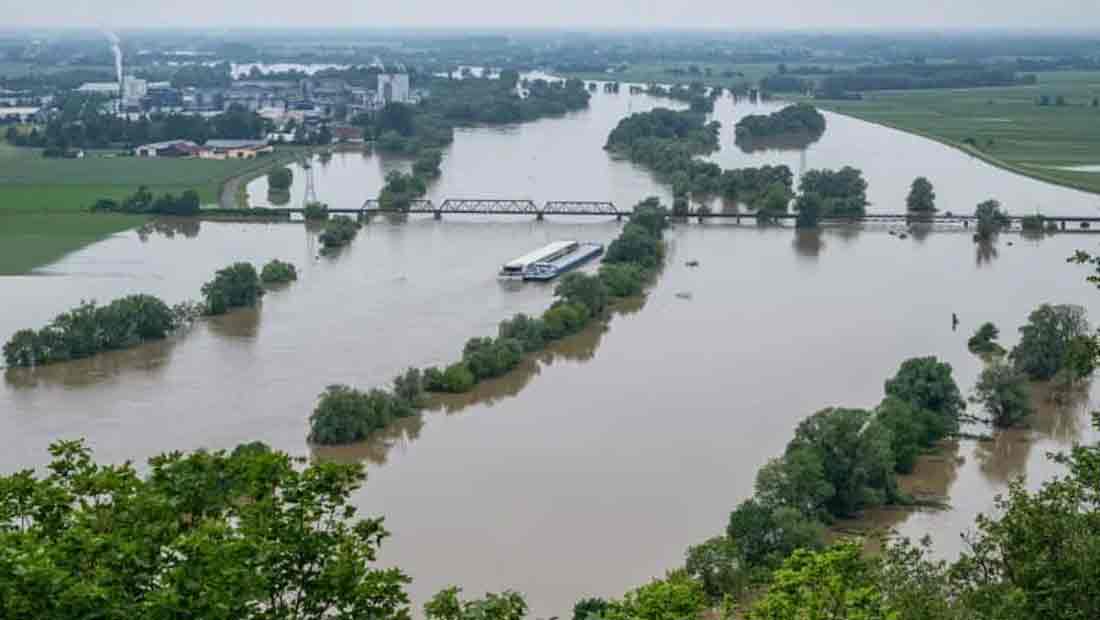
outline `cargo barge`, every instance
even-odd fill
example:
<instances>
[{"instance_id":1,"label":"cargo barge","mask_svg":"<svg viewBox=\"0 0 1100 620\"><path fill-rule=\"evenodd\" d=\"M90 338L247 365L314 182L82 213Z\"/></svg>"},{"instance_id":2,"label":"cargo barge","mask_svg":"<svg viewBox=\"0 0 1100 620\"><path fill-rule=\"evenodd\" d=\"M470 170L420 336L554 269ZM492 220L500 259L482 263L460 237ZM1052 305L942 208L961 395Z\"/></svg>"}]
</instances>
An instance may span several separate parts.
<instances>
[{"instance_id":1,"label":"cargo barge","mask_svg":"<svg viewBox=\"0 0 1100 620\"><path fill-rule=\"evenodd\" d=\"M535 281L547 281L552 280L565 273L572 270L601 255L604 251L604 245L597 243L579 243L568 253L550 260L538 261L529 265L524 274L524 280Z\"/></svg>"}]
</instances>

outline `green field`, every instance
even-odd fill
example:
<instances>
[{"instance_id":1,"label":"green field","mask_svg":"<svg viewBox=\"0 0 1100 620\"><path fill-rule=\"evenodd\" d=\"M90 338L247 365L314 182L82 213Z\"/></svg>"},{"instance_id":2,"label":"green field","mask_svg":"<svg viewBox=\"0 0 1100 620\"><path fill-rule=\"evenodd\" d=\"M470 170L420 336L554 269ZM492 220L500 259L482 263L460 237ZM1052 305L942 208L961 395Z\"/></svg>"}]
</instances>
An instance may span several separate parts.
<instances>
[{"instance_id":1,"label":"green field","mask_svg":"<svg viewBox=\"0 0 1100 620\"><path fill-rule=\"evenodd\" d=\"M84 159L45 159L34 149L17 149L0 142L0 275L21 274L58 259L67 253L143 222L143 217L90 214L86 209L99 198L122 198L144 184L155 194L196 190L204 204L217 204L222 186L232 178L255 173L285 159L284 155L248 161L242 160L226 161L183 159L139 159L131 157L108 157L94 152Z\"/></svg>"},{"instance_id":2,"label":"green field","mask_svg":"<svg viewBox=\"0 0 1100 620\"><path fill-rule=\"evenodd\" d=\"M1092 107L1093 98L1100 97L1100 72L1058 72L1039 74L1039 85L1019 87L876 92L864 94L864 101L814 101L819 107L925 136L964 150L993 164L1031 177L1100 194L1100 172L1070 171L1067 167L1100 166L1100 107ZM1060 96L1065 98L1065 105L1040 106L1036 103L1043 94L1053 101Z\"/></svg>"}]
</instances>

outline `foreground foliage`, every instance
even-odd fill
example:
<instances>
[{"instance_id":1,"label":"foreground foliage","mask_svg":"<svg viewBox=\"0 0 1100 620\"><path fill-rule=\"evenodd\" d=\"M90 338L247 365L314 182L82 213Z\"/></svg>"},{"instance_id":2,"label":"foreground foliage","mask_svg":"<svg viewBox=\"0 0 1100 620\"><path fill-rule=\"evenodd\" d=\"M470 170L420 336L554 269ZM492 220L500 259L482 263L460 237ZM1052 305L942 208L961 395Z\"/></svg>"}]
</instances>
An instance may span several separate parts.
<instances>
[{"instance_id":1,"label":"foreground foliage","mask_svg":"<svg viewBox=\"0 0 1100 620\"><path fill-rule=\"evenodd\" d=\"M333 616L407 620L406 576L399 570L373 567L380 543L387 535L380 519L360 519L348 499L366 478L361 465L313 464L268 450L262 443L243 446L232 452L173 453L152 458L145 476L129 465L96 466L88 448L81 442L61 442L51 446L52 461L44 477L27 470L0 478L0 617L31 619L165 618L322 620Z\"/></svg>"}]
</instances>

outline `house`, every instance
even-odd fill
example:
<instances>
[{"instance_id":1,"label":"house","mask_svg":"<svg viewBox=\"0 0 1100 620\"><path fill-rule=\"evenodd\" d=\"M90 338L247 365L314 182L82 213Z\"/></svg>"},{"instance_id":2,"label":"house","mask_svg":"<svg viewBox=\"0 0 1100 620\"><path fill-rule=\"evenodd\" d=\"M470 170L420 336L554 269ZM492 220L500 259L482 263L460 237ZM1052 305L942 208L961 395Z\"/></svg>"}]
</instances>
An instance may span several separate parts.
<instances>
[{"instance_id":1,"label":"house","mask_svg":"<svg viewBox=\"0 0 1100 620\"><path fill-rule=\"evenodd\" d=\"M260 155L274 152L274 147L268 144L266 140L209 140L204 144L205 150L200 154L200 158L211 159L253 159Z\"/></svg>"},{"instance_id":2,"label":"house","mask_svg":"<svg viewBox=\"0 0 1100 620\"><path fill-rule=\"evenodd\" d=\"M183 140L168 141L148 144L140 146L135 149L135 155L139 157L155 158L156 157L174 157L178 158L189 157L202 157L205 149L191 141Z\"/></svg>"}]
</instances>

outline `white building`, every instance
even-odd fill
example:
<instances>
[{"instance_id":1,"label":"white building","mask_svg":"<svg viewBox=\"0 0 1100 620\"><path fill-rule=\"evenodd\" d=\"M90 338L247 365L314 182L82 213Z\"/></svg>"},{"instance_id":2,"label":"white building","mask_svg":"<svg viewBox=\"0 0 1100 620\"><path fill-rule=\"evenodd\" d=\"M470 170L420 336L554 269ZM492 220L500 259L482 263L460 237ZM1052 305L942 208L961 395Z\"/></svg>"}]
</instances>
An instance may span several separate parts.
<instances>
[{"instance_id":1,"label":"white building","mask_svg":"<svg viewBox=\"0 0 1100 620\"><path fill-rule=\"evenodd\" d=\"M89 82L81 85L77 90L82 93L90 93L117 96L119 93L119 85L115 82Z\"/></svg>"},{"instance_id":2,"label":"white building","mask_svg":"<svg viewBox=\"0 0 1100 620\"><path fill-rule=\"evenodd\" d=\"M146 80L138 79L132 76L126 76L123 81L123 85L122 94L123 98L128 104L132 103L134 104L139 103L141 99L147 95L148 91L148 84Z\"/></svg>"},{"instance_id":3,"label":"white building","mask_svg":"<svg viewBox=\"0 0 1100 620\"><path fill-rule=\"evenodd\" d=\"M380 74L378 77L378 97L384 104L393 103L411 103L410 88L410 83L408 74L403 73L399 74Z\"/></svg>"}]
</instances>

